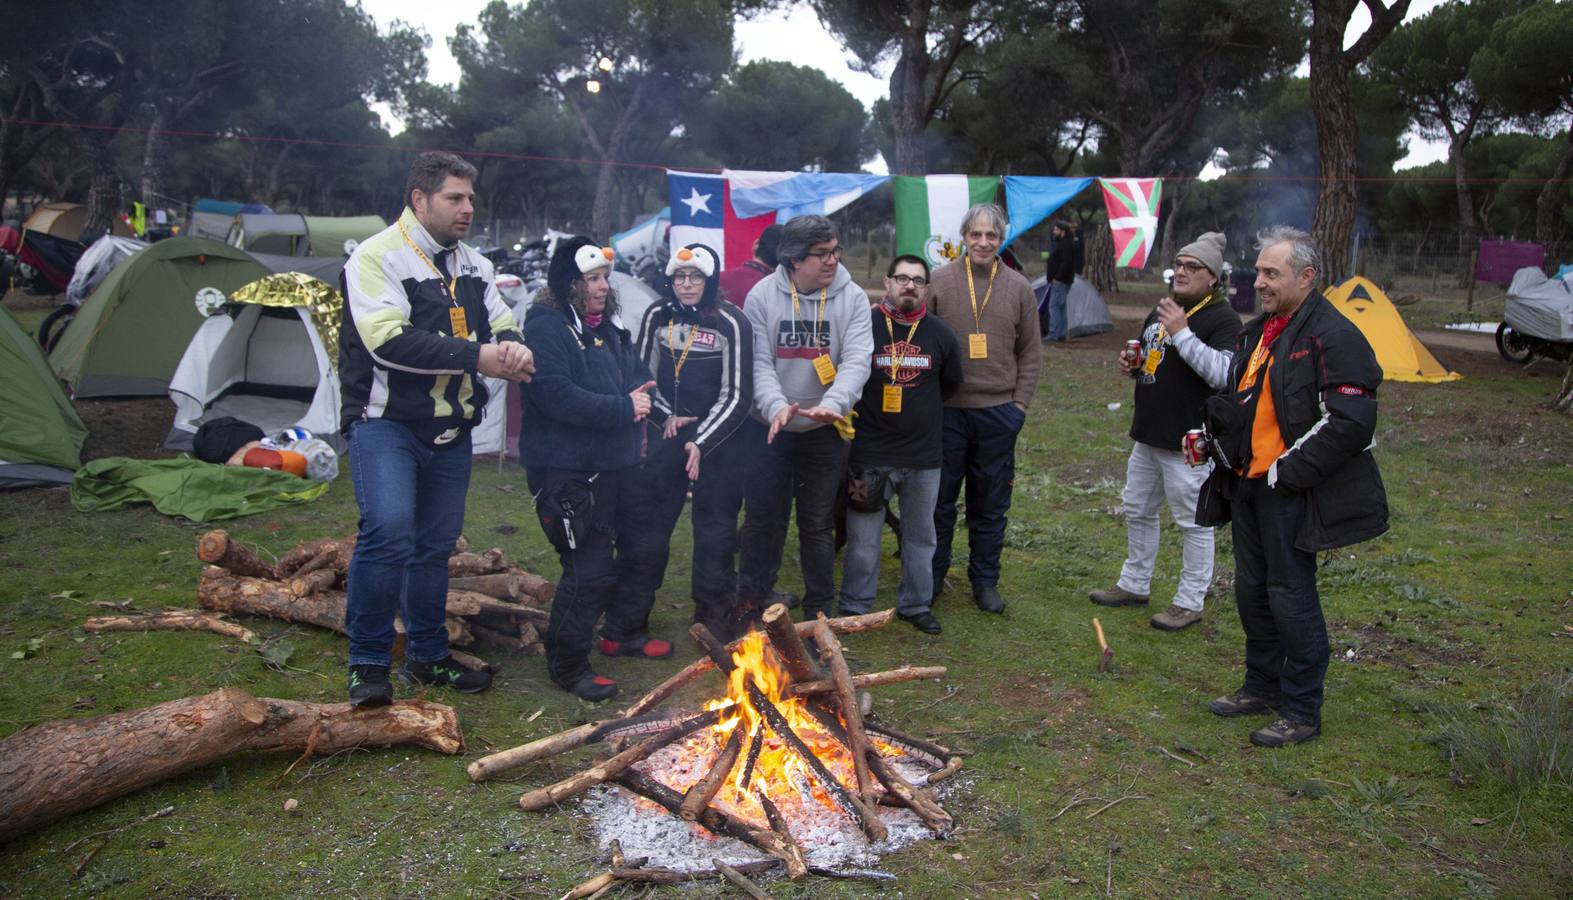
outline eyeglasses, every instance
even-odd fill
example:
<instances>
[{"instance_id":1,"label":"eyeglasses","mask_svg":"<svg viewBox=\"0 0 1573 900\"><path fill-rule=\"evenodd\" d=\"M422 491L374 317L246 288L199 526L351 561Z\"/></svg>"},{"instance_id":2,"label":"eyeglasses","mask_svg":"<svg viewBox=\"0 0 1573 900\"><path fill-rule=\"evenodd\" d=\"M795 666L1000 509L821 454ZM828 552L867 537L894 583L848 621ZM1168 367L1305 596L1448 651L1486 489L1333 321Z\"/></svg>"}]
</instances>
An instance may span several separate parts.
<instances>
[{"instance_id":1,"label":"eyeglasses","mask_svg":"<svg viewBox=\"0 0 1573 900\"><path fill-rule=\"evenodd\" d=\"M690 284L697 283L702 283L707 279L702 272L678 272L672 276L673 283L686 283Z\"/></svg>"},{"instance_id":2,"label":"eyeglasses","mask_svg":"<svg viewBox=\"0 0 1573 900\"><path fill-rule=\"evenodd\" d=\"M888 277L896 284L903 287L910 285L919 287L923 287L928 284L928 280L921 276L912 276L904 274L898 274Z\"/></svg>"},{"instance_id":3,"label":"eyeglasses","mask_svg":"<svg viewBox=\"0 0 1573 900\"><path fill-rule=\"evenodd\" d=\"M844 248L837 246L832 248L820 251L811 251L806 253L804 257L815 257L830 261L839 261L843 256L844 252Z\"/></svg>"},{"instance_id":4,"label":"eyeglasses","mask_svg":"<svg viewBox=\"0 0 1573 900\"><path fill-rule=\"evenodd\" d=\"M1171 265L1172 268L1178 270L1182 269L1189 273L1197 273L1207 268L1204 263L1176 260Z\"/></svg>"}]
</instances>

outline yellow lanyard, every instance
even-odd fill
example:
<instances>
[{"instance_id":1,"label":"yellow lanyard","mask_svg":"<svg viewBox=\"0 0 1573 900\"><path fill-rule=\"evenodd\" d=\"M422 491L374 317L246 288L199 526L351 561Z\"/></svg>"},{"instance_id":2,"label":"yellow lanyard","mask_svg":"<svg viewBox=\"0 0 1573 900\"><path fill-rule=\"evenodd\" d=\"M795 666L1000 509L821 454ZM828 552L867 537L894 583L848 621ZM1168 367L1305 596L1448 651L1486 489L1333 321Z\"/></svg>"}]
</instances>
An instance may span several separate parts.
<instances>
[{"instance_id":1,"label":"yellow lanyard","mask_svg":"<svg viewBox=\"0 0 1573 900\"><path fill-rule=\"evenodd\" d=\"M1190 310L1184 312L1187 319L1193 314L1198 312L1209 304L1216 294L1210 293L1202 302ZM1161 346L1168 335L1161 322L1154 342L1154 346Z\"/></svg>"},{"instance_id":2,"label":"yellow lanyard","mask_svg":"<svg viewBox=\"0 0 1573 900\"><path fill-rule=\"evenodd\" d=\"M675 349L675 320L669 320L668 329L668 349L674 365L674 388L680 380L680 373L688 357L695 338L697 327L693 325L689 325L689 331L680 358Z\"/></svg>"},{"instance_id":3,"label":"yellow lanyard","mask_svg":"<svg viewBox=\"0 0 1573 900\"><path fill-rule=\"evenodd\" d=\"M1247 368L1236 390L1245 390L1250 386L1254 385L1256 376L1261 366L1269 355L1270 347L1266 340L1265 328L1263 334L1249 359Z\"/></svg>"},{"instance_id":4,"label":"yellow lanyard","mask_svg":"<svg viewBox=\"0 0 1573 900\"><path fill-rule=\"evenodd\" d=\"M890 349L891 359L889 373L890 384L898 384L900 352L895 336L892 318L886 314L885 319L892 344ZM913 336L920 320L914 320L911 324L904 342L910 345Z\"/></svg>"},{"instance_id":5,"label":"yellow lanyard","mask_svg":"<svg viewBox=\"0 0 1573 900\"><path fill-rule=\"evenodd\" d=\"M820 355L824 355L826 351L819 346L820 327L823 322L824 311L827 300L827 292L826 288L821 288L818 309L813 333L816 347ZM799 296L795 284L788 278L793 305L794 325L799 319L800 314L799 307Z\"/></svg>"},{"instance_id":6,"label":"yellow lanyard","mask_svg":"<svg viewBox=\"0 0 1573 900\"><path fill-rule=\"evenodd\" d=\"M444 281L441 271L411 238L400 220L396 224L405 242L432 271L438 278L440 284L444 287L447 296L455 307L460 305L456 297L456 275L450 281Z\"/></svg>"},{"instance_id":7,"label":"yellow lanyard","mask_svg":"<svg viewBox=\"0 0 1573 900\"><path fill-rule=\"evenodd\" d=\"M1000 261L996 258L991 268L989 282L983 302L980 309L976 296L971 263L969 258L964 263L966 270L969 293L975 324L975 331L981 332L981 315L986 310L992 294L992 290Z\"/></svg>"}]
</instances>

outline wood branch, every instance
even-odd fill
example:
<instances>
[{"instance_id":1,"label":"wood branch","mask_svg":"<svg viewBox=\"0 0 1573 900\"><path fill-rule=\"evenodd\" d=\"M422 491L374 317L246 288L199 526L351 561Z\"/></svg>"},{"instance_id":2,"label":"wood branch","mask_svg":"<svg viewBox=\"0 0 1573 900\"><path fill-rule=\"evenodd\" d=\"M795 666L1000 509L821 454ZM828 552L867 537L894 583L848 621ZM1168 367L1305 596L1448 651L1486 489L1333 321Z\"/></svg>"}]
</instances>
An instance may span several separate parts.
<instances>
[{"instance_id":1,"label":"wood branch","mask_svg":"<svg viewBox=\"0 0 1573 900\"><path fill-rule=\"evenodd\" d=\"M490 663L470 653L450 647L450 655L454 662L471 670L492 672L494 668Z\"/></svg>"},{"instance_id":2,"label":"wood branch","mask_svg":"<svg viewBox=\"0 0 1573 900\"><path fill-rule=\"evenodd\" d=\"M731 732L712 765L705 775L685 792L679 811L680 818L691 822L697 820L699 814L707 807L723 785L735 766L742 750L744 730L740 722Z\"/></svg>"},{"instance_id":3,"label":"wood branch","mask_svg":"<svg viewBox=\"0 0 1573 900\"><path fill-rule=\"evenodd\" d=\"M546 808L595 786L614 779L627 768L674 742L687 736L703 726L703 717L696 717L688 722L677 725L577 774L547 787L526 792L520 797L519 806L526 811L535 811Z\"/></svg>"},{"instance_id":4,"label":"wood branch","mask_svg":"<svg viewBox=\"0 0 1573 900\"><path fill-rule=\"evenodd\" d=\"M464 617L484 615L531 622L544 625L550 621L550 612L530 606L526 606L497 599L484 593L450 589L447 594L446 606L448 614Z\"/></svg>"},{"instance_id":5,"label":"wood branch","mask_svg":"<svg viewBox=\"0 0 1573 900\"><path fill-rule=\"evenodd\" d=\"M562 896L559 900L584 900L597 895L617 883L619 879L613 870L600 874L576 886Z\"/></svg>"},{"instance_id":6,"label":"wood branch","mask_svg":"<svg viewBox=\"0 0 1573 900\"><path fill-rule=\"evenodd\" d=\"M203 608L222 613L256 615L325 628L341 634L345 633L345 593L338 591L321 591L310 597L297 597L279 582L236 575L222 568L211 566L202 571L197 590L198 601ZM449 615L445 621L450 646L467 647L474 642L473 632L464 620ZM403 621L395 619L395 630L401 636L404 632Z\"/></svg>"},{"instance_id":7,"label":"wood branch","mask_svg":"<svg viewBox=\"0 0 1573 900\"><path fill-rule=\"evenodd\" d=\"M712 858L712 866L727 879L754 900L772 900L771 896L757 886L754 882L741 872L717 858Z\"/></svg>"},{"instance_id":8,"label":"wood branch","mask_svg":"<svg viewBox=\"0 0 1573 900\"><path fill-rule=\"evenodd\" d=\"M857 689L876 687L890 684L942 677L947 671L946 667L940 666L917 667L908 665L901 668L872 673L860 673L851 676L852 686ZM834 692L836 688L833 678L794 683L788 686L783 694L789 697L801 697Z\"/></svg>"},{"instance_id":9,"label":"wood branch","mask_svg":"<svg viewBox=\"0 0 1573 900\"><path fill-rule=\"evenodd\" d=\"M755 847L785 862L792 851L774 831L756 828L749 823L712 806L702 812L695 822L716 835L731 837ZM627 768L615 779L619 785L658 804L674 815L679 815L682 801L680 794L636 768Z\"/></svg>"},{"instance_id":10,"label":"wood branch","mask_svg":"<svg viewBox=\"0 0 1573 900\"><path fill-rule=\"evenodd\" d=\"M168 630L181 631L208 631L250 643L256 641L256 635L241 625L225 620L214 614L193 610L177 610L163 612L121 616L108 616L88 618L83 625L83 629L88 632Z\"/></svg>"},{"instance_id":11,"label":"wood branch","mask_svg":"<svg viewBox=\"0 0 1573 900\"><path fill-rule=\"evenodd\" d=\"M761 805L771 829L779 836L788 849L789 855L784 859L789 879L796 880L807 874L808 868L806 858L801 846L791 834L785 818L774 803L764 791L758 791L755 796Z\"/></svg>"},{"instance_id":12,"label":"wood branch","mask_svg":"<svg viewBox=\"0 0 1573 900\"><path fill-rule=\"evenodd\" d=\"M214 530L203 534L198 538L197 557L203 561L241 575L259 578L273 579L278 577L274 567L264 562L249 548L232 539L225 530Z\"/></svg>"},{"instance_id":13,"label":"wood branch","mask_svg":"<svg viewBox=\"0 0 1573 900\"><path fill-rule=\"evenodd\" d=\"M744 790L747 790L752 780L754 770L763 745L764 729L760 726L754 732L745 762L740 782Z\"/></svg>"},{"instance_id":14,"label":"wood branch","mask_svg":"<svg viewBox=\"0 0 1573 900\"><path fill-rule=\"evenodd\" d=\"M520 594L519 599L524 602L528 598L533 600L536 604L546 604L551 602L555 595L555 583L539 575L534 574L512 565L508 572L515 577L519 586Z\"/></svg>"},{"instance_id":15,"label":"wood branch","mask_svg":"<svg viewBox=\"0 0 1573 900\"><path fill-rule=\"evenodd\" d=\"M326 549L337 544L340 539L332 538L325 538L314 541L302 543L283 554L279 559L275 567L279 577L283 578L293 576L303 564L315 558Z\"/></svg>"},{"instance_id":16,"label":"wood branch","mask_svg":"<svg viewBox=\"0 0 1573 900\"><path fill-rule=\"evenodd\" d=\"M899 799L902 805L911 809L936 835L943 836L949 833L954 825L953 819L939 804L931 791L911 785L875 748L869 747L867 758L871 769L889 794Z\"/></svg>"},{"instance_id":17,"label":"wood branch","mask_svg":"<svg viewBox=\"0 0 1573 900\"><path fill-rule=\"evenodd\" d=\"M308 597L314 595L320 591L332 589L340 578L340 573L332 568L318 568L304 574L299 574L290 578L288 584L290 592L298 597Z\"/></svg>"},{"instance_id":18,"label":"wood branch","mask_svg":"<svg viewBox=\"0 0 1573 900\"><path fill-rule=\"evenodd\" d=\"M505 601L517 601L521 593L521 582L513 571L480 575L449 577L449 591L469 591L481 593Z\"/></svg>"},{"instance_id":19,"label":"wood branch","mask_svg":"<svg viewBox=\"0 0 1573 900\"><path fill-rule=\"evenodd\" d=\"M303 564L293 572L293 576L306 576L326 569L332 571L334 567L339 554L338 542L332 542L314 557Z\"/></svg>"},{"instance_id":20,"label":"wood branch","mask_svg":"<svg viewBox=\"0 0 1573 900\"><path fill-rule=\"evenodd\" d=\"M471 576L504 572L509 568L501 549L494 548L483 553L458 553L451 556L448 561L449 576Z\"/></svg>"},{"instance_id":21,"label":"wood branch","mask_svg":"<svg viewBox=\"0 0 1573 900\"><path fill-rule=\"evenodd\" d=\"M681 871L659 867L649 867L639 868L614 866L609 872L619 881L623 882L674 885L695 881L716 879L722 877L720 873L712 870L701 870ZM763 874L782 864L782 860L772 859L753 862L734 864L734 869L749 875Z\"/></svg>"},{"instance_id":22,"label":"wood branch","mask_svg":"<svg viewBox=\"0 0 1573 900\"><path fill-rule=\"evenodd\" d=\"M470 764L466 770L472 781L481 782L504 772L527 765L537 760L581 747L588 743L591 735L608 723L604 720L586 723L529 743L483 757Z\"/></svg>"},{"instance_id":23,"label":"wood branch","mask_svg":"<svg viewBox=\"0 0 1573 900\"><path fill-rule=\"evenodd\" d=\"M947 748L921 738L903 733L882 723L868 722L864 726L871 735L897 747L907 754L915 757L935 768L944 768L955 754Z\"/></svg>"},{"instance_id":24,"label":"wood branch","mask_svg":"<svg viewBox=\"0 0 1573 900\"><path fill-rule=\"evenodd\" d=\"M471 624L470 629L478 646L492 650L508 653L523 654L532 652L526 642L517 636L479 624Z\"/></svg>"},{"instance_id":25,"label":"wood branch","mask_svg":"<svg viewBox=\"0 0 1573 900\"><path fill-rule=\"evenodd\" d=\"M860 796L867 805L873 802L873 778L869 770L868 757L873 748L863 727L862 718L849 668L841 651L839 643L821 617L815 624L815 637L819 647L821 661L830 672L836 687L835 695L838 699L854 759L854 770Z\"/></svg>"},{"instance_id":26,"label":"wood branch","mask_svg":"<svg viewBox=\"0 0 1573 900\"><path fill-rule=\"evenodd\" d=\"M315 754L327 755L357 746L412 744L454 755L464 747L456 713L451 708L422 701L405 700L386 707L354 710L347 704L320 704L258 698L232 687L209 694L176 700L143 709L90 718L50 722L20 731L0 742L0 843L70 814L207 765L235 753L259 751L301 751L309 746Z\"/></svg>"},{"instance_id":27,"label":"wood branch","mask_svg":"<svg viewBox=\"0 0 1573 900\"><path fill-rule=\"evenodd\" d=\"M809 682L822 678L819 667L811 658L790 616L790 610L786 605L777 603L767 608L761 616L766 636L793 682Z\"/></svg>"},{"instance_id":28,"label":"wood branch","mask_svg":"<svg viewBox=\"0 0 1573 900\"><path fill-rule=\"evenodd\" d=\"M963 759L959 757L951 757L943 768L928 775L926 779L927 784L932 785L937 784L952 777L960 772L963 767Z\"/></svg>"}]
</instances>

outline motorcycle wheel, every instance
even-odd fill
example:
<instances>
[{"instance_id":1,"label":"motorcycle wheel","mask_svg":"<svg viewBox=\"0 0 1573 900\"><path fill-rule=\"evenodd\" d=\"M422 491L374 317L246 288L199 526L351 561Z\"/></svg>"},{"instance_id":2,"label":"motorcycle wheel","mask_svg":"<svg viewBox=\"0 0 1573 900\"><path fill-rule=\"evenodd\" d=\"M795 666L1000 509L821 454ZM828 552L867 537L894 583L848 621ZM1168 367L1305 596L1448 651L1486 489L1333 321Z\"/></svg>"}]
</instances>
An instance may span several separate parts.
<instances>
[{"instance_id":1,"label":"motorcycle wheel","mask_svg":"<svg viewBox=\"0 0 1573 900\"><path fill-rule=\"evenodd\" d=\"M1529 340L1520 335L1504 322L1498 328L1496 334L1496 346L1501 357L1506 361L1517 364L1523 364L1528 362L1535 353Z\"/></svg>"},{"instance_id":2,"label":"motorcycle wheel","mask_svg":"<svg viewBox=\"0 0 1573 900\"><path fill-rule=\"evenodd\" d=\"M41 322L38 333L38 342L46 355L52 352L55 346L74 317L77 307L69 304L65 304L56 308Z\"/></svg>"}]
</instances>

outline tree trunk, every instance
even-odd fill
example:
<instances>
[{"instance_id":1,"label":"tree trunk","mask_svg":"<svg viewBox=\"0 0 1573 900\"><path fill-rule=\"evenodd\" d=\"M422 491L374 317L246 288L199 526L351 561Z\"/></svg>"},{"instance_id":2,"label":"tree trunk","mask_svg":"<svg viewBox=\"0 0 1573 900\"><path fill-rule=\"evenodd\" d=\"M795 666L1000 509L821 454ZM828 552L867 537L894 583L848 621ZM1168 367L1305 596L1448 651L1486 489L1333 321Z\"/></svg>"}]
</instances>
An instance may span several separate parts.
<instances>
[{"instance_id":1,"label":"tree trunk","mask_svg":"<svg viewBox=\"0 0 1573 900\"><path fill-rule=\"evenodd\" d=\"M207 695L176 700L143 709L90 718L50 722L19 732L0 742L0 844L63 817L241 752L286 750L327 755L365 745L414 744L451 755L464 747L456 712L447 706L410 699L387 707L355 711L347 704L320 704L256 698L239 689L226 688Z\"/></svg>"},{"instance_id":2,"label":"tree trunk","mask_svg":"<svg viewBox=\"0 0 1573 900\"><path fill-rule=\"evenodd\" d=\"M913 36L909 34L903 38L901 51L890 78L890 95L895 155L892 175L927 175L926 149L923 142L926 124L922 112L925 96L925 84L929 60L923 34Z\"/></svg>"},{"instance_id":3,"label":"tree trunk","mask_svg":"<svg viewBox=\"0 0 1573 900\"><path fill-rule=\"evenodd\" d=\"M1458 237L1457 250L1460 258L1466 258L1478 239L1471 189L1466 176L1466 163L1464 154L1466 135L1454 135L1450 143L1449 153L1454 169L1455 184L1458 218ZM1468 273L1460 275L1458 287L1465 289L1468 285Z\"/></svg>"},{"instance_id":4,"label":"tree trunk","mask_svg":"<svg viewBox=\"0 0 1573 900\"><path fill-rule=\"evenodd\" d=\"M1086 249L1086 263L1084 277L1102 294L1119 293L1115 269L1112 236L1107 220L1099 223Z\"/></svg>"},{"instance_id":5,"label":"tree trunk","mask_svg":"<svg viewBox=\"0 0 1573 900\"><path fill-rule=\"evenodd\" d=\"M88 213L81 235L81 241L88 243L109 232L119 211L119 179L115 170L113 154L108 133L78 129L75 133L79 150L90 163L90 184L88 198Z\"/></svg>"},{"instance_id":6,"label":"tree trunk","mask_svg":"<svg viewBox=\"0 0 1573 900\"><path fill-rule=\"evenodd\" d=\"M597 178L591 218L591 236L598 242L606 241L612 233L611 228L617 202L613 165L609 159L602 163Z\"/></svg>"},{"instance_id":7,"label":"tree trunk","mask_svg":"<svg viewBox=\"0 0 1573 900\"><path fill-rule=\"evenodd\" d=\"M1537 241L1550 250L1555 238L1556 222L1563 198L1562 187L1573 173L1573 127L1567 132L1567 144L1555 170L1543 187L1536 201L1536 215L1535 236Z\"/></svg>"},{"instance_id":8,"label":"tree trunk","mask_svg":"<svg viewBox=\"0 0 1573 900\"><path fill-rule=\"evenodd\" d=\"M158 208L163 184L163 166L168 143L165 128L166 112L160 107L155 107L154 116L148 127L144 142L144 153L141 171L140 188L141 202L150 210Z\"/></svg>"},{"instance_id":9,"label":"tree trunk","mask_svg":"<svg viewBox=\"0 0 1573 900\"><path fill-rule=\"evenodd\" d=\"M1321 251L1325 269L1317 274L1323 283L1337 282L1347 272L1351 237L1358 207L1356 184L1358 131L1348 87L1347 70L1338 58L1318 53L1314 43L1311 51L1310 94L1312 109L1316 122L1320 181L1312 233Z\"/></svg>"}]
</instances>

